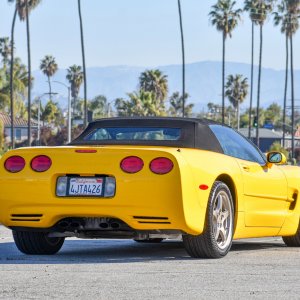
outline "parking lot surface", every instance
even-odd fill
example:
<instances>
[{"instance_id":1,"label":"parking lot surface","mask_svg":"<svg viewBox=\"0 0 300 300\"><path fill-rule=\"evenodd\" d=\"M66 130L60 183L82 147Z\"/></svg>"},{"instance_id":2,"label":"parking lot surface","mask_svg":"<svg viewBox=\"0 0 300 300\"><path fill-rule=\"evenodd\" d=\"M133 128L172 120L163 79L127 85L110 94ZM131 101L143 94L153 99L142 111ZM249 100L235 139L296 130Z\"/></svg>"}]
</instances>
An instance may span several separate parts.
<instances>
[{"instance_id":1,"label":"parking lot surface","mask_svg":"<svg viewBox=\"0 0 300 300\"><path fill-rule=\"evenodd\" d=\"M193 259L188 256L180 241L168 241L158 244L142 244L129 240L90 240L68 239L59 253L53 256L30 256L20 253L15 246L10 231L0 225L0 299L81 299L85 298L96 299L211 299L215 298L230 299L250 298L269 299L300 299L300 248L287 248L280 238L271 238L235 241L231 250L225 258L216 260Z\"/></svg>"}]
</instances>

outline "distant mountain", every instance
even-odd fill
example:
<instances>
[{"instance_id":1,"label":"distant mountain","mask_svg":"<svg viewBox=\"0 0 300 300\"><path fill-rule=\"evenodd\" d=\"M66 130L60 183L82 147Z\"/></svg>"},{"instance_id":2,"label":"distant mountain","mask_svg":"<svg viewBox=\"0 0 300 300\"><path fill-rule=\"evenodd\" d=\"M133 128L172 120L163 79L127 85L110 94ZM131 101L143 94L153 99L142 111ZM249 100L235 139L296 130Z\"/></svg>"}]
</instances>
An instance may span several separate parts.
<instances>
[{"instance_id":1,"label":"distant mountain","mask_svg":"<svg viewBox=\"0 0 300 300\"><path fill-rule=\"evenodd\" d=\"M110 67L93 67L87 69L88 87L88 97L92 98L99 94L105 95L110 102L119 97L127 98L127 93L137 90L139 74L150 67L115 66ZM195 112L207 107L206 106L208 102L221 103L221 76L222 66L221 62L205 61L186 65L186 91L190 94L189 102L195 104ZM267 68L263 68L262 73L261 98L261 105L265 107L274 102L282 104L285 74L285 70L275 70ZM161 70L168 76L169 86L169 95L174 92L182 90L181 77L181 65L157 66L157 68ZM226 74L242 74L248 77L250 82L250 65L242 63L226 62ZM46 77L39 71L35 71L33 75L35 77L33 93L36 96L48 92L48 85L46 81ZM62 107L66 107L67 103L67 89L57 83L53 83L53 91L59 93L56 99ZM300 70L295 70L295 97L300 99ZM66 70L59 70L52 80L56 80L68 84L65 79L66 74ZM257 92L257 78L258 68L254 67L254 105L255 107ZM248 106L249 99L246 99L244 106ZM83 86L80 95L83 96ZM290 92L287 97L290 98ZM43 101L46 101L45 96Z\"/></svg>"}]
</instances>

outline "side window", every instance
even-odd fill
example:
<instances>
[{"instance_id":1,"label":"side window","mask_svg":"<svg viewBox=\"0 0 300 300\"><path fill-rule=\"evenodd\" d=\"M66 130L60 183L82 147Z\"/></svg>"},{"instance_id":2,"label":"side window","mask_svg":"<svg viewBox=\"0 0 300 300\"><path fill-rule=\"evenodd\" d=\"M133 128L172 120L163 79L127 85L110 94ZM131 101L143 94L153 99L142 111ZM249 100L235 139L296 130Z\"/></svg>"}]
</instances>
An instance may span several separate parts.
<instances>
[{"instance_id":1,"label":"side window","mask_svg":"<svg viewBox=\"0 0 300 300\"><path fill-rule=\"evenodd\" d=\"M266 163L264 157L257 148L245 138L241 135L232 129L231 128L219 125L210 125L211 130L212 130L219 142L225 154L231 156L245 160L250 161L256 162L262 165Z\"/></svg>"}]
</instances>

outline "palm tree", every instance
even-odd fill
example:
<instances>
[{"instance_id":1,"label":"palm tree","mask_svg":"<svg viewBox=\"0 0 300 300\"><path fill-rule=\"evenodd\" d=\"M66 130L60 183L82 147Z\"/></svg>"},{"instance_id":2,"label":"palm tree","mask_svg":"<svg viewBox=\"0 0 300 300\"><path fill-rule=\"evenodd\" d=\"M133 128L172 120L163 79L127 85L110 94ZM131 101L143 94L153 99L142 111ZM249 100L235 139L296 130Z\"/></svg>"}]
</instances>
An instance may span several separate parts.
<instances>
[{"instance_id":1,"label":"palm tree","mask_svg":"<svg viewBox=\"0 0 300 300\"><path fill-rule=\"evenodd\" d=\"M260 96L261 80L262 55L263 45L263 26L266 20L268 15L272 10L272 4L273 0L251 0L252 4L251 4L249 12L251 20L253 21L255 25L259 25L260 29L260 39L259 56L258 79L257 98L257 102L256 113L257 123L259 124ZM256 128L256 144L259 148L259 125Z\"/></svg>"},{"instance_id":2,"label":"palm tree","mask_svg":"<svg viewBox=\"0 0 300 300\"><path fill-rule=\"evenodd\" d=\"M43 125L45 122L50 123L54 123L57 118L58 113L59 115L60 110L58 107L57 103L55 103L50 99L46 104L44 108L42 108L41 119L43 121Z\"/></svg>"},{"instance_id":3,"label":"palm tree","mask_svg":"<svg viewBox=\"0 0 300 300\"><path fill-rule=\"evenodd\" d=\"M5 87L7 87L7 81L8 77L7 70L7 65L9 62L9 57L11 53L10 43L9 42L9 38L5 37L1 38L0 39L0 55L2 56L3 66L0 70L0 108L2 111L6 108L8 103L9 103L9 95L4 92Z\"/></svg>"},{"instance_id":4,"label":"palm tree","mask_svg":"<svg viewBox=\"0 0 300 300\"><path fill-rule=\"evenodd\" d=\"M219 0L213 7L212 5L212 10L209 14L212 25L215 26L218 31L222 32L223 42L222 70L222 124L224 124L225 118L225 42L228 35L231 39L233 30L238 26L238 22L241 18L241 14L242 10L240 9L233 9L237 1L227 0Z\"/></svg>"},{"instance_id":5,"label":"palm tree","mask_svg":"<svg viewBox=\"0 0 300 300\"><path fill-rule=\"evenodd\" d=\"M119 116L160 116L165 115L165 113L161 106L160 106L156 100L154 93L148 91L142 90L137 91L139 92L128 93L129 100L125 100L121 98L115 99L115 106L117 110Z\"/></svg>"},{"instance_id":6,"label":"palm tree","mask_svg":"<svg viewBox=\"0 0 300 300\"><path fill-rule=\"evenodd\" d=\"M292 135L292 148L291 155L292 153L292 158L294 158L295 151L294 138L295 116L295 112L294 111L295 107L294 84L294 76L293 55L293 37L296 32L299 28L300 10L300 1L298 0L287 0L288 20L289 31L290 49L290 62L291 70L290 68L291 76L291 95L292 117L291 115L292 123L292 129L291 127Z\"/></svg>"},{"instance_id":7,"label":"palm tree","mask_svg":"<svg viewBox=\"0 0 300 300\"><path fill-rule=\"evenodd\" d=\"M31 143L31 61L30 40L30 35L29 18L29 14L34 8L38 6L41 1L42 0L8 0L8 2L15 2L16 4L16 10L18 13L19 17L21 21L26 21L27 42L28 62L28 80L29 84L28 91L28 144L30 147ZM15 19L15 14L14 16L12 29L12 33L14 31ZM14 40L12 37L12 48L14 45ZM13 55L12 57L12 62L13 60ZM13 114L12 116L12 121L13 119ZM13 69L13 65L12 63L12 67Z\"/></svg>"},{"instance_id":8,"label":"palm tree","mask_svg":"<svg viewBox=\"0 0 300 300\"><path fill-rule=\"evenodd\" d=\"M28 76L27 78L28 71L26 67L19 58L16 58L14 62L13 79L12 83L14 92L13 97L13 106L14 116L24 117L28 115L24 113L24 102L23 100L26 94L28 86ZM9 108L10 92L11 91L10 84L10 74L4 74L7 78L7 82L4 82L4 84L0 90L0 109L8 113L11 113L11 105ZM33 81L33 79L30 80Z\"/></svg>"},{"instance_id":9,"label":"palm tree","mask_svg":"<svg viewBox=\"0 0 300 300\"><path fill-rule=\"evenodd\" d=\"M58 68L58 66L56 62L54 57L50 55L46 55L41 61L40 66L41 71L47 76L48 80L49 87L49 91L50 99L51 99L52 92L51 87L51 83L50 78L57 72Z\"/></svg>"},{"instance_id":10,"label":"palm tree","mask_svg":"<svg viewBox=\"0 0 300 300\"><path fill-rule=\"evenodd\" d=\"M286 56L285 77L284 93L283 114L282 125L283 135L283 147L285 144L286 120L286 111L287 95L288 77L288 73L289 51L289 43L288 45L290 32L289 20L289 16L287 8L287 4L286 0L282 0L282 1L277 7L277 11L273 13L274 17L274 25L276 26L281 25L280 29L281 33L285 34L286 44Z\"/></svg>"},{"instance_id":11,"label":"palm tree","mask_svg":"<svg viewBox=\"0 0 300 300\"><path fill-rule=\"evenodd\" d=\"M14 67L14 31L17 13L17 5L16 5L13 17L11 32L11 51L10 70L10 101L11 113L10 111L11 117L11 146L13 150L15 146L14 129L14 96L13 83L14 77L13 79Z\"/></svg>"},{"instance_id":12,"label":"palm tree","mask_svg":"<svg viewBox=\"0 0 300 300\"><path fill-rule=\"evenodd\" d=\"M250 101L249 114L248 133L248 138L251 139L251 135L252 117L253 95L253 87L254 67L254 28L256 21L255 15L251 14L252 11L255 10L254 4L256 3L251 0L245 0L244 3L244 10L250 13L251 27L251 73L250 78L251 76L250 83Z\"/></svg>"},{"instance_id":13,"label":"palm tree","mask_svg":"<svg viewBox=\"0 0 300 300\"><path fill-rule=\"evenodd\" d=\"M108 103L107 98L103 95L98 95L92 100L88 102L88 109L93 112L93 118L100 118L108 116L109 118L108 112L110 103Z\"/></svg>"},{"instance_id":14,"label":"palm tree","mask_svg":"<svg viewBox=\"0 0 300 300\"><path fill-rule=\"evenodd\" d=\"M162 106L164 105L164 101L167 97L168 91L168 84L167 75L163 75L163 74L160 70L156 69L154 70L147 70L140 75L139 80L139 88L147 92L151 92L153 93L155 98Z\"/></svg>"},{"instance_id":15,"label":"palm tree","mask_svg":"<svg viewBox=\"0 0 300 300\"><path fill-rule=\"evenodd\" d=\"M11 44L8 37L2 37L4 38L0 38L0 55L1 55L3 59L3 64L6 72L6 70L7 66L9 62L9 60L11 53Z\"/></svg>"},{"instance_id":16,"label":"palm tree","mask_svg":"<svg viewBox=\"0 0 300 300\"><path fill-rule=\"evenodd\" d=\"M189 96L186 92L184 99L183 98L180 94L179 92L174 92L171 96L169 101L170 101L169 115L176 117L183 116L183 109L184 111L184 116L189 117L192 115L192 110L194 106L194 104L186 104L186 100Z\"/></svg>"},{"instance_id":17,"label":"palm tree","mask_svg":"<svg viewBox=\"0 0 300 300\"><path fill-rule=\"evenodd\" d=\"M26 7L27 5L28 7L28 13L29 13L39 5L42 0L8 0L9 3L16 3L16 7L18 15L21 21L26 21L27 16Z\"/></svg>"},{"instance_id":18,"label":"palm tree","mask_svg":"<svg viewBox=\"0 0 300 300\"><path fill-rule=\"evenodd\" d=\"M71 86L71 95L73 99L73 112L75 113L74 109L75 111L76 104L81 86L84 80L84 77L81 66L76 65L72 65L67 69L67 73L66 78L69 82Z\"/></svg>"},{"instance_id":19,"label":"palm tree","mask_svg":"<svg viewBox=\"0 0 300 300\"><path fill-rule=\"evenodd\" d=\"M4 68L0 68L0 92L6 84L7 78L7 76L6 76Z\"/></svg>"},{"instance_id":20,"label":"palm tree","mask_svg":"<svg viewBox=\"0 0 300 300\"><path fill-rule=\"evenodd\" d=\"M5 111L9 103L9 96L6 92L5 94L5 87L7 87L7 76L5 68L0 68L0 111Z\"/></svg>"},{"instance_id":21,"label":"palm tree","mask_svg":"<svg viewBox=\"0 0 300 300\"><path fill-rule=\"evenodd\" d=\"M84 127L86 127L87 123L87 84L86 71L85 56L84 43L83 26L81 10L81 0L78 0L78 9L80 25L81 46L82 52L82 57L83 71L84 89Z\"/></svg>"},{"instance_id":22,"label":"palm tree","mask_svg":"<svg viewBox=\"0 0 300 300\"><path fill-rule=\"evenodd\" d=\"M237 114L237 130L241 129L240 128L240 104L244 101L248 94L248 78L244 78L241 74L234 75L236 76L230 75L227 77L226 90L225 94L228 98L230 102L236 110Z\"/></svg>"},{"instance_id":23,"label":"palm tree","mask_svg":"<svg viewBox=\"0 0 300 300\"><path fill-rule=\"evenodd\" d=\"M182 19L182 15L181 4L180 0L178 0L178 8L180 25L181 39L182 57L182 95L186 95L185 90L185 54L184 39L183 24ZM182 116L185 117L185 97L183 97L182 100Z\"/></svg>"}]
</instances>

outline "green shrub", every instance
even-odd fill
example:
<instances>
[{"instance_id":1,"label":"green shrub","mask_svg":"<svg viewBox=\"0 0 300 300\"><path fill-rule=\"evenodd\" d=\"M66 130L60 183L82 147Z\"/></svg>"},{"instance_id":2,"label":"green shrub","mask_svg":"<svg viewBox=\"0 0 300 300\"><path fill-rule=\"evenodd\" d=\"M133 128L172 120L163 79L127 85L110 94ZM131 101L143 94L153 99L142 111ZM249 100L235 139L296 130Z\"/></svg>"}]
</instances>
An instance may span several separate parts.
<instances>
[{"instance_id":1,"label":"green shrub","mask_svg":"<svg viewBox=\"0 0 300 300\"><path fill-rule=\"evenodd\" d=\"M283 147L282 147L280 142L277 141L273 143L270 148L269 151L275 151L283 153L286 157L288 160L289 156L289 152Z\"/></svg>"},{"instance_id":2,"label":"green shrub","mask_svg":"<svg viewBox=\"0 0 300 300\"><path fill-rule=\"evenodd\" d=\"M1 151L4 147L4 128L2 120L0 120L0 149Z\"/></svg>"}]
</instances>

